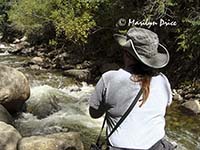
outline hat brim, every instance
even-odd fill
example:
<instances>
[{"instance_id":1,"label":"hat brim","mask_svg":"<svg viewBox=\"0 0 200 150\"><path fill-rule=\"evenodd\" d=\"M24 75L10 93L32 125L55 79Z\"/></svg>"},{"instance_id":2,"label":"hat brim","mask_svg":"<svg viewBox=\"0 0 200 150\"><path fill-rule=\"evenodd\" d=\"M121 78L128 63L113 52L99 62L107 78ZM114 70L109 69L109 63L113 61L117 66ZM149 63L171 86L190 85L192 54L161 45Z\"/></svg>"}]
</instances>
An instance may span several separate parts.
<instances>
[{"instance_id":1,"label":"hat brim","mask_svg":"<svg viewBox=\"0 0 200 150\"><path fill-rule=\"evenodd\" d=\"M158 53L150 58L148 58L143 55L138 54L138 53L131 39L128 39L126 36L118 34L114 34L114 37L116 41L117 41L119 45L127 49L131 55L133 55L136 59L140 61L144 64L152 68L158 69L161 68L165 67L168 64L169 60L169 53L167 49L162 45L159 42L159 47L162 48L158 50Z\"/></svg>"}]
</instances>

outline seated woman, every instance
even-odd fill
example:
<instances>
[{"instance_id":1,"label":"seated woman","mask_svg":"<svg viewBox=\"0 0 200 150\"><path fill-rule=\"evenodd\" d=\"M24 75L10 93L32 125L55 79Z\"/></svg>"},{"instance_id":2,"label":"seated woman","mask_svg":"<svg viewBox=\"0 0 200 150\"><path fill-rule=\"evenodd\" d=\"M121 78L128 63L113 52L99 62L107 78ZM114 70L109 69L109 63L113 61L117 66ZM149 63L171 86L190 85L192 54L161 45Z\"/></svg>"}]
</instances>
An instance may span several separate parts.
<instances>
[{"instance_id":1,"label":"seated woman","mask_svg":"<svg viewBox=\"0 0 200 150\"><path fill-rule=\"evenodd\" d=\"M125 68L114 71L114 70L104 73L97 84L94 92L91 96L89 102L89 111L92 118L100 118L105 112L107 115L107 136L126 111L140 90L142 88L142 95L132 110L127 117L112 135L108 138L109 150L169 150L173 149L172 144L163 139L165 132L165 118L166 108L172 101L172 96L169 82L166 76L157 69L167 66L169 59L169 54L167 50L163 45L159 44L159 40L157 34L147 29L133 27L129 30L126 35L115 34L114 37L119 44L123 49Z\"/></svg>"}]
</instances>

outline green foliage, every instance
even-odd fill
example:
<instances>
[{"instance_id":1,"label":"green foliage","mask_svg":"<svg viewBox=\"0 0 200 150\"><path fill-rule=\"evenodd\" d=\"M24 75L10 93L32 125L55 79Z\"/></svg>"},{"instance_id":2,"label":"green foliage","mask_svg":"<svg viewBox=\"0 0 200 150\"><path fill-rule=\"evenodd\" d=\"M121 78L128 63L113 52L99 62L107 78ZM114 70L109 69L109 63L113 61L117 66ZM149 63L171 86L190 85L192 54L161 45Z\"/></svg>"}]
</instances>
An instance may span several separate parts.
<instances>
[{"instance_id":1,"label":"green foliage","mask_svg":"<svg viewBox=\"0 0 200 150\"><path fill-rule=\"evenodd\" d=\"M50 1L42 0L20 0L15 2L10 11L9 14L10 19L19 29L24 30L28 33L38 28L42 28L43 25L47 22L51 22L55 26L56 32L57 37L64 34L66 39L67 40L72 41L76 43L86 42L90 30L96 25L94 19L93 20L95 10L98 8L98 0L88 1L90 0L48 0Z\"/></svg>"},{"instance_id":2,"label":"green foliage","mask_svg":"<svg viewBox=\"0 0 200 150\"><path fill-rule=\"evenodd\" d=\"M130 19L128 18L135 19L140 21L145 20L158 22L160 19L169 20L173 20L177 22L176 27L168 26L163 27L153 26L148 29L157 32L161 43L167 47L171 55L171 66L169 68L174 71L172 75L180 77L173 79L178 81L186 76L190 79L194 74L198 79L200 75L199 67L200 51L199 52L200 42L200 4L199 0L119 0L48 0L0 0L0 31L4 31L5 35L9 30L5 30L5 24L9 24L8 18L16 27L27 34L32 41L33 44L48 44L52 46L59 47L65 46L69 51L72 49L78 52L82 51L86 56L97 58L101 55L103 57L111 57L113 61L118 60L120 52L116 51L118 45L116 43L113 39L112 34L118 32L125 33L131 26L119 26L119 18ZM187 71L187 75L181 74ZM13 36L12 31L9 35ZM147 28L147 26L143 26L142 27Z\"/></svg>"},{"instance_id":3,"label":"green foliage","mask_svg":"<svg viewBox=\"0 0 200 150\"><path fill-rule=\"evenodd\" d=\"M178 42L179 48L178 46L178 51L180 51L192 53L197 52L197 50L200 46L200 12L195 11L191 12L181 20L183 25L185 25L184 27L179 29L178 32L180 35L179 34L178 38L180 42ZM197 56L200 55L199 52Z\"/></svg>"},{"instance_id":4,"label":"green foliage","mask_svg":"<svg viewBox=\"0 0 200 150\"><path fill-rule=\"evenodd\" d=\"M4 25L7 21L8 17L7 16L7 12L9 8L9 1L7 0L0 0L0 32L3 32L4 28Z\"/></svg>"},{"instance_id":5,"label":"green foliage","mask_svg":"<svg viewBox=\"0 0 200 150\"><path fill-rule=\"evenodd\" d=\"M56 42L53 38L52 40L49 40L49 45L56 46L58 44L57 41Z\"/></svg>"}]
</instances>

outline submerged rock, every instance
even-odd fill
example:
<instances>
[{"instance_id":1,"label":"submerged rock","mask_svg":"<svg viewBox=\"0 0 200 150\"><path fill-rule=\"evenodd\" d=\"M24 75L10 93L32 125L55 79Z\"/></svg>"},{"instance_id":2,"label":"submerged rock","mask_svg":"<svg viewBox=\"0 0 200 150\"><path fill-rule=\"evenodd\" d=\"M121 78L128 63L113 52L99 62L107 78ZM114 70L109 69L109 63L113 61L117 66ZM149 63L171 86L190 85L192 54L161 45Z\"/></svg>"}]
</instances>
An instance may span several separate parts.
<instances>
[{"instance_id":1,"label":"submerged rock","mask_svg":"<svg viewBox=\"0 0 200 150\"><path fill-rule=\"evenodd\" d=\"M18 149L21 150L84 150L83 144L80 139L80 134L75 132L70 132L66 133L58 133L42 136L33 136L24 138L19 142L19 146Z\"/></svg>"},{"instance_id":2,"label":"submerged rock","mask_svg":"<svg viewBox=\"0 0 200 150\"><path fill-rule=\"evenodd\" d=\"M0 65L0 104L2 104L10 113L14 113L21 110L22 106L29 97L30 95L30 88L29 83L27 79L22 72L19 71L13 68L2 65Z\"/></svg>"},{"instance_id":3,"label":"submerged rock","mask_svg":"<svg viewBox=\"0 0 200 150\"><path fill-rule=\"evenodd\" d=\"M55 112L59 111L61 108L62 103L68 103L73 102L74 98L66 94L58 89L46 85L42 86L35 87L31 90L31 94L32 93L30 97L26 102L26 108L27 112L31 113L41 119L42 118L44 118Z\"/></svg>"},{"instance_id":4,"label":"submerged rock","mask_svg":"<svg viewBox=\"0 0 200 150\"><path fill-rule=\"evenodd\" d=\"M12 126L0 121L0 150L16 150L17 148L17 144L18 142L21 138L21 136L17 130Z\"/></svg>"}]
</instances>

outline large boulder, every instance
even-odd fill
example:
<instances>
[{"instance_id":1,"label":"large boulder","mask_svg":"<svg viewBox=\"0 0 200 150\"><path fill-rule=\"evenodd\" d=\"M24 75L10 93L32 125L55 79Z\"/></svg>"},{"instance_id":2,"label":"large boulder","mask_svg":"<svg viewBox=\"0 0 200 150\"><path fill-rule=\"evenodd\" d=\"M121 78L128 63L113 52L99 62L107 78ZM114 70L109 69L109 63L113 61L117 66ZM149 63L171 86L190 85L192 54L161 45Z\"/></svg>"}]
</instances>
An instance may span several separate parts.
<instances>
[{"instance_id":1,"label":"large boulder","mask_svg":"<svg viewBox=\"0 0 200 150\"><path fill-rule=\"evenodd\" d=\"M10 124L12 124L13 120L12 116L11 116L7 110L1 105L0 106L0 121Z\"/></svg>"},{"instance_id":2,"label":"large boulder","mask_svg":"<svg viewBox=\"0 0 200 150\"><path fill-rule=\"evenodd\" d=\"M0 121L0 150L15 150L17 149L17 145L18 141L22 138L19 132L12 126Z\"/></svg>"},{"instance_id":3,"label":"large boulder","mask_svg":"<svg viewBox=\"0 0 200 150\"><path fill-rule=\"evenodd\" d=\"M67 133L58 133L42 136L34 136L23 138L19 143L18 150L84 150L83 145L83 144L80 139L80 134L75 132L69 132Z\"/></svg>"},{"instance_id":4,"label":"large boulder","mask_svg":"<svg viewBox=\"0 0 200 150\"><path fill-rule=\"evenodd\" d=\"M29 97L30 95L30 88L29 83L27 79L22 72L19 71L13 68L2 65L0 65L0 104L2 104L10 113L14 113L20 110L22 106Z\"/></svg>"},{"instance_id":5,"label":"large boulder","mask_svg":"<svg viewBox=\"0 0 200 150\"><path fill-rule=\"evenodd\" d=\"M58 89L51 87L47 85L43 85L45 86L40 86L32 88L31 90L31 94L30 98L26 101L26 111L38 117L39 119L44 118L55 112L59 111L60 110L63 103L72 103L74 102L74 98L66 94Z\"/></svg>"}]
</instances>

